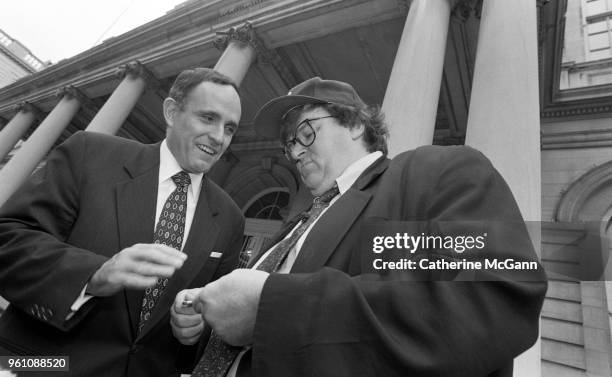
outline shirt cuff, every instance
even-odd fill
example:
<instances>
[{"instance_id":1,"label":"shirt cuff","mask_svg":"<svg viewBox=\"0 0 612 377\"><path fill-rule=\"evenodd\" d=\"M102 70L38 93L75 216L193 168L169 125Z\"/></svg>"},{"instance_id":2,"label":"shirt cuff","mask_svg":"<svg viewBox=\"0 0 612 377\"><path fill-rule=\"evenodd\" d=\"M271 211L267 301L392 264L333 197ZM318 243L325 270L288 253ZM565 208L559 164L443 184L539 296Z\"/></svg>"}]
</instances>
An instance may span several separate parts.
<instances>
[{"instance_id":1,"label":"shirt cuff","mask_svg":"<svg viewBox=\"0 0 612 377\"><path fill-rule=\"evenodd\" d=\"M65 320L67 321L72 318L77 311L88 301L92 298L95 297L86 293L87 283L84 288L82 290L80 294L71 306L71 312L66 316Z\"/></svg>"}]
</instances>

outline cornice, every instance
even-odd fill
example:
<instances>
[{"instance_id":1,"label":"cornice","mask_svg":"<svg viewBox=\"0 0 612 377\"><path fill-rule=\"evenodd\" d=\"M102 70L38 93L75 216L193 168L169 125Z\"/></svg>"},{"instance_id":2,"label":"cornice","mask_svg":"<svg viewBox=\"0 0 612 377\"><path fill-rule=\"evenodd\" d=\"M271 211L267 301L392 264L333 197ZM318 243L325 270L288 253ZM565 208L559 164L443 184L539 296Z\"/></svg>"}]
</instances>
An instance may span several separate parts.
<instances>
[{"instance_id":1,"label":"cornice","mask_svg":"<svg viewBox=\"0 0 612 377\"><path fill-rule=\"evenodd\" d=\"M547 106L543 106L540 116L543 122L551 122L561 120L565 118L574 118L579 119L583 118L604 117L612 116L612 97L604 97L602 98L596 98L589 100L585 100L563 103L548 104Z\"/></svg>"},{"instance_id":2,"label":"cornice","mask_svg":"<svg viewBox=\"0 0 612 377\"><path fill-rule=\"evenodd\" d=\"M585 130L573 131L558 131L542 130L541 143L542 150L559 149L593 148L598 147L612 147L612 128L606 129Z\"/></svg>"},{"instance_id":3,"label":"cornice","mask_svg":"<svg viewBox=\"0 0 612 377\"><path fill-rule=\"evenodd\" d=\"M170 12L164 16L117 37L112 38L89 50L65 60L0 89L0 115L4 115L15 102L26 100L35 103L47 102L58 88L69 85L79 88L85 95L95 85L107 87L114 78L117 66L137 60L149 70L153 76L162 79L175 75L183 68L172 63L185 57L197 55L200 65L212 65L219 55L213 44L219 30L225 30L245 22L248 18L257 31L263 30L265 43L261 43L267 49L294 42L295 36L280 41L277 35L285 35L280 30L291 26L297 20L316 20L308 24L315 31L320 17L326 17L332 12L338 12L338 18L349 12L356 19L334 24L329 32L334 32L355 26L355 22L365 23L397 16L398 8L396 0L377 0L376 4L365 0L264 0L245 3L237 0L220 1L194 2ZM274 41L271 45L269 32L278 30L280 34L274 34ZM312 38L317 37L309 30L302 38ZM98 96L99 91L92 94Z\"/></svg>"}]
</instances>

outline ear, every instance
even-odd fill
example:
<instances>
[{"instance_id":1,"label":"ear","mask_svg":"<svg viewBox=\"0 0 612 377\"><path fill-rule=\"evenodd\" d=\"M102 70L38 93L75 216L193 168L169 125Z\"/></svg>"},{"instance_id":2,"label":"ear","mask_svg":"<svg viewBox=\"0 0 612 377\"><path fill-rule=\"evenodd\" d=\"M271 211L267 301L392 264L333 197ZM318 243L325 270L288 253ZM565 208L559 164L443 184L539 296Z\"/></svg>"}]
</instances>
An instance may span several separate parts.
<instances>
[{"instance_id":1,"label":"ear","mask_svg":"<svg viewBox=\"0 0 612 377\"><path fill-rule=\"evenodd\" d=\"M351 137L354 141L362 137L365 131L365 126L361 123L357 124L356 124L351 128L349 130Z\"/></svg>"},{"instance_id":2,"label":"ear","mask_svg":"<svg viewBox=\"0 0 612 377\"><path fill-rule=\"evenodd\" d=\"M163 105L163 113L166 123L168 127L172 127L174 122L174 118L179 109L178 103L172 98L169 97L164 100Z\"/></svg>"}]
</instances>

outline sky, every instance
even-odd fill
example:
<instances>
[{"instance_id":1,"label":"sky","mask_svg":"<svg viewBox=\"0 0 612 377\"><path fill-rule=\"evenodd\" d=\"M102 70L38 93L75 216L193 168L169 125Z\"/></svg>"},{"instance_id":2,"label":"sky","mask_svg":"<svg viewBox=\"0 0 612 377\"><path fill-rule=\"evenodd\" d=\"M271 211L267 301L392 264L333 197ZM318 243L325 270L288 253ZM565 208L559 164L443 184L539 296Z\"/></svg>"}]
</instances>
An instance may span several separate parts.
<instances>
[{"instance_id":1,"label":"sky","mask_svg":"<svg viewBox=\"0 0 612 377\"><path fill-rule=\"evenodd\" d=\"M20 42L41 60L56 63L102 43L106 39L116 36L163 15L185 0L30 0L11 0L3 2L0 13L0 28L12 38Z\"/></svg>"}]
</instances>

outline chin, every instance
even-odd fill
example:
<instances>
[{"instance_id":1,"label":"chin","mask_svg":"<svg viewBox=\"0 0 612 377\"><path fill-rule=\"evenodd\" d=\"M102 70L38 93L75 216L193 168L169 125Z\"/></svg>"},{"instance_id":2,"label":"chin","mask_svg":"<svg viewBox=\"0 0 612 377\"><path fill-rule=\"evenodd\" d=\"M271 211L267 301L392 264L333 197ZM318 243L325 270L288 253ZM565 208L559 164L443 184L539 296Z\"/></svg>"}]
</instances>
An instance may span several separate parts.
<instances>
[{"instance_id":1,"label":"chin","mask_svg":"<svg viewBox=\"0 0 612 377\"><path fill-rule=\"evenodd\" d=\"M313 196L317 196L322 194L326 191L319 188L314 188L307 186L310 192Z\"/></svg>"}]
</instances>

